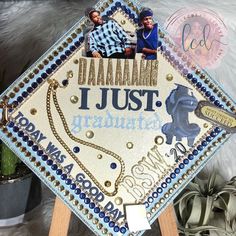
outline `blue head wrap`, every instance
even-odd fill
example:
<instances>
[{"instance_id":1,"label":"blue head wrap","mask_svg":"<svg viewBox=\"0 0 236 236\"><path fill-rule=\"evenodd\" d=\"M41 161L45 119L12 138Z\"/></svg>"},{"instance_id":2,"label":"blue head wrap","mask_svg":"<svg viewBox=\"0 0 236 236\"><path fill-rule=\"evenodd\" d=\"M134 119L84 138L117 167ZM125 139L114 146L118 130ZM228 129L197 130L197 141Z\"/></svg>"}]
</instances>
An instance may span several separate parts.
<instances>
[{"instance_id":1,"label":"blue head wrap","mask_svg":"<svg viewBox=\"0 0 236 236\"><path fill-rule=\"evenodd\" d=\"M153 11L149 8L146 8L142 9L142 10L139 15L139 21L142 21L145 17L152 16L153 16Z\"/></svg>"}]
</instances>

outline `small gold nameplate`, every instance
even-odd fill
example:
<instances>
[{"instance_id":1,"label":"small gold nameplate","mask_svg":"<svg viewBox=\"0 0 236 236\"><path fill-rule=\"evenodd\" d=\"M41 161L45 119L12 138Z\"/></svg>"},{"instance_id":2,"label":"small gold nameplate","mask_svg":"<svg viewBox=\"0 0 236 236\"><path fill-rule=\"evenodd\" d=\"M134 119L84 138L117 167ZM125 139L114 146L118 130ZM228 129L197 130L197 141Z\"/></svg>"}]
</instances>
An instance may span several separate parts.
<instances>
[{"instance_id":1,"label":"small gold nameplate","mask_svg":"<svg viewBox=\"0 0 236 236\"><path fill-rule=\"evenodd\" d=\"M197 108L196 107L195 113L198 117L206 120L216 124L220 126L230 133L235 133L236 131L236 115L228 112L228 111L225 110L217 107L209 102L205 101L200 101Z\"/></svg>"}]
</instances>

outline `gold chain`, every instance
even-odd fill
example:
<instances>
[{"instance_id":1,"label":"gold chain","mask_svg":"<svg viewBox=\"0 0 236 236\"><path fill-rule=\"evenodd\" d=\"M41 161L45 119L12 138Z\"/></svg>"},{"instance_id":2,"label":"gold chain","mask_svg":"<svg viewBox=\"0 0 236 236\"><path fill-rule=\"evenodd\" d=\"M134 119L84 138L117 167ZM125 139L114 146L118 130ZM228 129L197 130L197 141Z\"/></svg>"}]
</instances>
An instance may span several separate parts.
<instances>
[{"instance_id":1,"label":"gold chain","mask_svg":"<svg viewBox=\"0 0 236 236\"><path fill-rule=\"evenodd\" d=\"M118 185L121 181L124 175L125 168L125 164L121 157L115 153L111 151L92 143L84 141L84 140L77 138L72 134L69 128L64 115L59 105L56 93L58 87L61 87L57 81L53 79L50 83L47 93L46 106L48 119L49 121L50 127L55 137L58 141L65 149L76 162L79 166L92 180L96 185L105 195L110 196L115 196L118 191ZM121 166L121 170L118 177L115 182L115 188L113 192L108 192L99 182L94 176L82 163L71 150L68 146L62 139L57 132L55 126L54 127L54 122L52 117L50 99L51 101L51 93L52 95L54 104L63 124L65 131L70 138L74 141L81 144L98 150L114 157L119 162Z\"/></svg>"}]
</instances>

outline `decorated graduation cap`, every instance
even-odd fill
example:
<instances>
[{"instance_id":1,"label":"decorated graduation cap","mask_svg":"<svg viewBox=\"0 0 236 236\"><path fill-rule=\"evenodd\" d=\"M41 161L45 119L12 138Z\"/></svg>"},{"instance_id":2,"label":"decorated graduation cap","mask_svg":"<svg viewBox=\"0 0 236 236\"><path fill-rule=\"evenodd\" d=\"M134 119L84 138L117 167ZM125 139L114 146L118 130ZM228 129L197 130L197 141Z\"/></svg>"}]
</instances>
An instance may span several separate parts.
<instances>
[{"instance_id":1,"label":"decorated graduation cap","mask_svg":"<svg viewBox=\"0 0 236 236\"><path fill-rule=\"evenodd\" d=\"M96 235L143 235L144 229L132 225L125 213L126 204L142 204L145 208L145 215L149 224L153 223L164 208L168 205L207 162L216 151L230 136L216 117L223 116L226 127L233 118L232 110L235 103L211 77L206 71L197 66L193 67L188 65L187 60L183 60L181 49L173 45L172 41L160 25L159 32L161 36L158 51L158 60L143 60L138 58L134 60L88 58L83 55L84 47L83 29L89 25L87 17L83 17L33 65L12 84L0 97L0 137L37 175ZM152 14L151 10L144 10L134 1L106 1L102 0L93 8L85 11L86 16L97 9L102 15L111 17L119 23L126 31L133 32L138 28L138 19ZM196 114L196 106L203 100L205 105ZM187 93L192 88L192 97ZM205 83L203 77L208 77ZM224 116L221 115L224 108Z\"/></svg>"}]
</instances>

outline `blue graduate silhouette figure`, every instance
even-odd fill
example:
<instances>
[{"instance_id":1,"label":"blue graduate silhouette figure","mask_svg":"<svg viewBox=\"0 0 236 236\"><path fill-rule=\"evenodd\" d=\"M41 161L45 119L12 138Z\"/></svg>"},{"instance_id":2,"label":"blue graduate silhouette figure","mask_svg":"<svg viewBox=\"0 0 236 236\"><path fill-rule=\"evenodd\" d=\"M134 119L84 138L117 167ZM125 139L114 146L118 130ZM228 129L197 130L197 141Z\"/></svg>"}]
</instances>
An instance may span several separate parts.
<instances>
[{"instance_id":1,"label":"blue graduate silhouette figure","mask_svg":"<svg viewBox=\"0 0 236 236\"><path fill-rule=\"evenodd\" d=\"M172 140L175 135L177 141L181 141L185 136L188 142L188 146L193 146L194 141L196 137L200 132L200 128L197 124L193 123L189 123L188 112L192 112L196 109L198 102L196 98L193 94L189 95L188 92L189 88L180 84L176 84L178 88L172 90L170 94L166 100L166 108L168 113L172 118L172 122L166 124L162 127L162 131L166 136L166 144L172 144Z\"/></svg>"}]
</instances>

